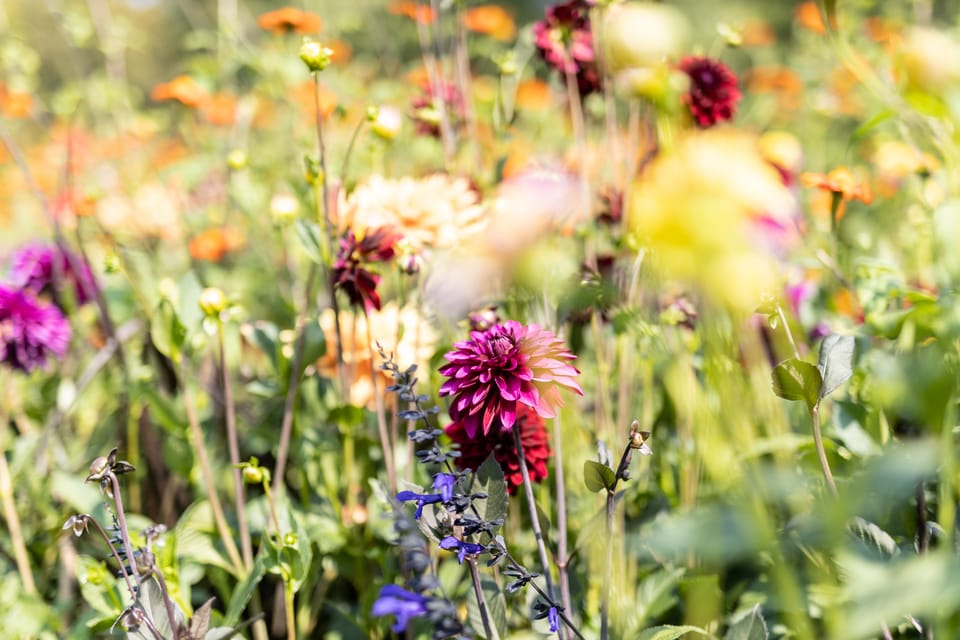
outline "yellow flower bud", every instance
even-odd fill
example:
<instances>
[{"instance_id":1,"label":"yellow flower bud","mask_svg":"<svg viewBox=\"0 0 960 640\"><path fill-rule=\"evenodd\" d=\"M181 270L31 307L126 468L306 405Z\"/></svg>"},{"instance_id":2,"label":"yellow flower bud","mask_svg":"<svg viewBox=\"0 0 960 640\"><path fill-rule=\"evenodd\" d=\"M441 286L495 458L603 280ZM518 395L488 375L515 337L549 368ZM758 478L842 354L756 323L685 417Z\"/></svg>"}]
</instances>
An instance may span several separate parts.
<instances>
[{"instance_id":1,"label":"yellow flower bud","mask_svg":"<svg viewBox=\"0 0 960 640\"><path fill-rule=\"evenodd\" d=\"M217 317L226 308L227 300L225 295L221 289L211 287L203 290L200 295L198 302L199 307L204 314L209 317Z\"/></svg>"}]
</instances>

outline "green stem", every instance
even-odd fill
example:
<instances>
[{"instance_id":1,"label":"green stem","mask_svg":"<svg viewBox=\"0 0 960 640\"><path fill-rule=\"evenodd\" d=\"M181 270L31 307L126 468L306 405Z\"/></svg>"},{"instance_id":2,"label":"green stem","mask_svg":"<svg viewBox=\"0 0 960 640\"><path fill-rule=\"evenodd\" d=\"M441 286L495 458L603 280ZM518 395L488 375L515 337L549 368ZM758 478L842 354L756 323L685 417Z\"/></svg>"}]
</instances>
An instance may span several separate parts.
<instances>
[{"instance_id":1,"label":"green stem","mask_svg":"<svg viewBox=\"0 0 960 640\"><path fill-rule=\"evenodd\" d=\"M829 464L824 447L821 432L819 412L819 402L810 411L812 423L814 439L819 461L824 477L834 496L838 495L838 491Z\"/></svg>"},{"instance_id":2,"label":"green stem","mask_svg":"<svg viewBox=\"0 0 960 640\"><path fill-rule=\"evenodd\" d=\"M253 553L249 527L246 516L244 483L243 483L236 422L235 409L229 372L226 360L223 323L217 319L217 332L219 352L219 361L222 378L223 401L225 408L225 419L229 454L234 476L234 495L239 533L241 540L241 549L245 567L248 571L253 565Z\"/></svg>"}]
</instances>

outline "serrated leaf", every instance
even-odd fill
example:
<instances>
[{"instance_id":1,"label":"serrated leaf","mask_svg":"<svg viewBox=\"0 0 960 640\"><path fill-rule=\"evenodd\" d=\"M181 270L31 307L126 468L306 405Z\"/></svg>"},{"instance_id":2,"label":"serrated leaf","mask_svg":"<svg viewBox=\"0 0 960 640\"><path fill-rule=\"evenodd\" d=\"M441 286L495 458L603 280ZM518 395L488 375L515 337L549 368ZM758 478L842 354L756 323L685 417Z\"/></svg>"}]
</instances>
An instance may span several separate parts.
<instances>
[{"instance_id":1,"label":"serrated leaf","mask_svg":"<svg viewBox=\"0 0 960 640\"><path fill-rule=\"evenodd\" d=\"M296 234L301 245L312 261L318 264L323 264L322 237L319 225L311 221L304 218L299 218L295 221L295 225Z\"/></svg>"},{"instance_id":2,"label":"serrated leaf","mask_svg":"<svg viewBox=\"0 0 960 640\"><path fill-rule=\"evenodd\" d=\"M613 488L615 484L615 475L614 471L605 465L595 461L588 460L584 462L584 479L586 486L590 491L595 493Z\"/></svg>"},{"instance_id":3,"label":"serrated leaf","mask_svg":"<svg viewBox=\"0 0 960 640\"><path fill-rule=\"evenodd\" d=\"M773 390L776 395L782 398L793 401L804 401L811 410L819 401L822 382L820 370L815 366L807 362L794 358L782 362L775 367L772 373Z\"/></svg>"},{"instance_id":4,"label":"serrated leaf","mask_svg":"<svg viewBox=\"0 0 960 640\"><path fill-rule=\"evenodd\" d=\"M863 542L868 544L878 552L883 558L888 559L900 554L900 549L892 536L877 525L860 517L854 517L848 526L851 532L855 535Z\"/></svg>"},{"instance_id":5,"label":"serrated leaf","mask_svg":"<svg viewBox=\"0 0 960 640\"><path fill-rule=\"evenodd\" d=\"M753 607L754 608L730 626L723 640L768 640L769 634L766 624L763 618L758 604Z\"/></svg>"},{"instance_id":6,"label":"serrated leaf","mask_svg":"<svg viewBox=\"0 0 960 640\"><path fill-rule=\"evenodd\" d=\"M821 344L817 366L822 378L822 382L819 394L821 399L830 394L850 378L853 372L853 359L855 340L853 336L842 336L833 334L826 337Z\"/></svg>"},{"instance_id":7,"label":"serrated leaf","mask_svg":"<svg viewBox=\"0 0 960 640\"><path fill-rule=\"evenodd\" d=\"M488 494L486 499L476 500L474 504L477 508L481 519L489 521L505 518L508 504L507 495L507 487L503 471L492 453L491 453L475 472L475 479L473 487L473 492L482 492Z\"/></svg>"},{"instance_id":8,"label":"serrated leaf","mask_svg":"<svg viewBox=\"0 0 960 640\"><path fill-rule=\"evenodd\" d=\"M699 627L688 625L679 626L673 625L663 625L649 628L642 632L637 640L677 640L691 633L703 636L710 636L707 632Z\"/></svg>"}]
</instances>

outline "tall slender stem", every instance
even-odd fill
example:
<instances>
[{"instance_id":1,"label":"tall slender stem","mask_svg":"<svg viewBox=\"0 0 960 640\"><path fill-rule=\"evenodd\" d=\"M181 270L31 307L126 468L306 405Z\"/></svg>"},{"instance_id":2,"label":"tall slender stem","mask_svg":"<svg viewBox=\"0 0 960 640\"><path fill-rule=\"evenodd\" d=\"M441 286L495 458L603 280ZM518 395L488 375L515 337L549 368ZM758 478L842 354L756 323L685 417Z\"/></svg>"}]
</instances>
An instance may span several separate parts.
<instances>
[{"instance_id":1,"label":"tall slender stem","mask_svg":"<svg viewBox=\"0 0 960 640\"><path fill-rule=\"evenodd\" d=\"M186 385L183 391L184 404L196 454L199 462L216 527L237 576L242 576L244 572L244 564L233 538L225 517L217 491L202 432L197 417L195 408ZM184 380L188 379L184 375Z\"/></svg>"},{"instance_id":2,"label":"tall slender stem","mask_svg":"<svg viewBox=\"0 0 960 640\"><path fill-rule=\"evenodd\" d=\"M4 413L0 414L2 438L0 442L0 499L2 503L4 518L6 522L14 552L16 564L25 592L30 595L37 594L37 589L31 569L25 541L16 507L13 491L13 486L6 459L6 453L5 449L8 426L8 418Z\"/></svg>"},{"instance_id":3,"label":"tall slender stem","mask_svg":"<svg viewBox=\"0 0 960 640\"><path fill-rule=\"evenodd\" d=\"M600 640L607 640L609 636L609 605L612 576L614 515L615 509L615 491L611 490L607 492L605 511L605 522L606 542L601 603L601 621Z\"/></svg>"},{"instance_id":4,"label":"tall slender stem","mask_svg":"<svg viewBox=\"0 0 960 640\"><path fill-rule=\"evenodd\" d=\"M489 618L488 606L484 595L477 565L476 557L472 556L467 560L471 575L473 587L480 615L484 629L485 638L490 640L496 637L493 632Z\"/></svg>"},{"instance_id":5,"label":"tall slender stem","mask_svg":"<svg viewBox=\"0 0 960 640\"><path fill-rule=\"evenodd\" d=\"M242 476L235 411L230 374L227 366L224 341L224 331L222 322L218 318L217 329L219 353L219 363L222 377L223 399L225 410L225 419L229 454L234 476L234 495L238 526L241 543L241 550L245 567L248 571L253 565L253 553L249 527L246 515L244 482Z\"/></svg>"},{"instance_id":6,"label":"tall slender stem","mask_svg":"<svg viewBox=\"0 0 960 640\"><path fill-rule=\"evenodd\" d=\"M365 318L366 334L370 359L370 371L376 407L378 430L388 477L388 482L391 494L396 493L397 487L397 482L395 466L395 448L389 434L386 423L384 403L378 384L379 373L376 364L376 355L373 343L370 315L365 311Z\"/></svg>"},{"instance_id":7,"label":"tall slender stem","mask_svg":"<svg viewBox=\"0 0 960 640\"><path fill-rule=\"evenodd\" d=\"M565 475L563 459L561 419L559 413L554 420L553 444L554 454L554 473L555 477L558 539L557 537L557 561L562 603L566 611L572 613L572 602L568 567L570 558L568 552L567 511L566 504Z\"/></svg>"},{"instance_id":8,"label":"tall slender stem","mask_svg":"<svg viewBox=\"0 0 960 640\"><path fill-rule=\"evenodd\" d=\"M538 515L531 481L523 447L519 422L515 422L513 428L514 442L521 472L527 504L546 586L547 595L551 601L555 601L555 592L549 559ZM565 638L565 632L562 626L559 632L561 638Z\"/></svg>"},{"instance_id":9,"label":"tall slender stem","mask_svg":"<svg viewBox=\"0 0 960 640\"><path fill-rule=\"evenodd\" d=\"M819 412L819 402L810 410L815 445L822 472L833 494L838 496L838 491L826 455L822 439Z\"/></svg>"}]
</instances>

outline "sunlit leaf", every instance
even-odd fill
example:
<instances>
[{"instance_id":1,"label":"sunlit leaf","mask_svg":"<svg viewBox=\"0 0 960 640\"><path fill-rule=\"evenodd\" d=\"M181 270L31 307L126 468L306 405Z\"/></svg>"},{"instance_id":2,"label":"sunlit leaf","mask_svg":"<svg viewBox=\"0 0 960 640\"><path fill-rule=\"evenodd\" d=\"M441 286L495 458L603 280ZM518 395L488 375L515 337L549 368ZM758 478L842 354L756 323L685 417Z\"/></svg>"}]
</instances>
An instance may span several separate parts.
<instances>
[{"instance_id":1,"label":"sunlit leaf","mask_svg":"<svg viewBox=\"0 0 960 640\"><path fill-rule=\"evenodd\" d=\"M853 372L853 356L855 344L855 339L851 336L842 336L833 334L823 339L820 349L817 367L822 377L822 383L819 393L821 399L830 394L850 378Z\"/></svg>"},{"instance_id":2,"label":"sunlit leaf","mask_svg":"<svg viewBox=\"0 0 960 640\"><path fill-rule=\"evenodd\" d=\"M611 490L615 485L615 476L614 471L605 465L592 460L586 460L583 469L586 487L592 492L596 493L605 490Z\"/></svg>"},{"instance_id":3,"label":"sunlit leaf","mask_svg":"<svg viewBox=\"0 0 960 640\"><path fill-rule=\"evenodd\" d=\"M638 640L677 640L690 634L694 634L702 636L709 636L708 632L701 628L689 625L678 626L672 625L662 625L647 629L639 635Z\"/></svg>"},{"instance_id":4,"label":"sunlit leaf","mask_svg":"<svg viewBox=\"0 0 960 640\"><path fill-rule=\"evenodd\" d=\"M749 612L731 625L724 637L724 640L766 640L770 637L766 624L761 613L759 605L755 605Z\"/></svg>"},{"instance_id":5,"label":"sunlit leaf","mask_svg":"<svg viewBox=\"0 0 960 640\"><path fill-rule=\"evenodd\" d=\"M795 358L791 358L777 365L772 372L773 388L775 394L782 398L793 401L804 401L809 408L813 408L819 401L822 378L819 369L810 363Z\"/></svg>"}]
</instances>

